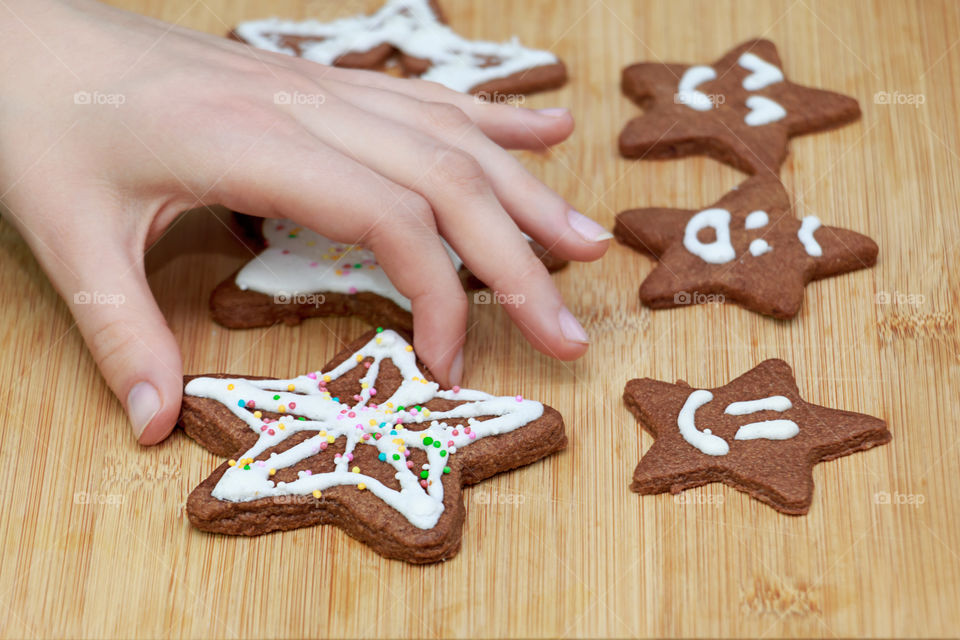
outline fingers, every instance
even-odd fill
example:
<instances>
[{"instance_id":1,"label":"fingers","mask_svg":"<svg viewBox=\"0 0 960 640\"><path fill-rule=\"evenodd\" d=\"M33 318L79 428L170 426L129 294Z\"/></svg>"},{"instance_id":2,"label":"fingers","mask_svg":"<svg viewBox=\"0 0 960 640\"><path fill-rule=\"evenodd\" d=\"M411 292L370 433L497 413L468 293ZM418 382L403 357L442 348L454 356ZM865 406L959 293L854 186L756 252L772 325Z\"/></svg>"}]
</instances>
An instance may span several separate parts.
<instances>
[{"instance_id":1,"label":"fingers","mask_svg":"<svg viewBox=\"0 0 960 640\"><path fill-rule=\"evenodd\" d=\"M511 155L483 134L465 112L448 103L424 102L381 90L338 84L332 88L345 99L369 112L415 128L448 144L466 151L480 163L497 197L520 228L530 235L557 257L582 261L597 260L607 251L612 234L595 222L572 209L566 201L532 175Z\"/></svg>"},{"instance_id":2,"label":"fingers","mask_svg":"<svg viewBox=\"0 0 960 640\"><path fill-rule=\"evenodd\" d=\"M340 242L362 243L376 253L377 261L398 290L412 302L416 352L443 385L452 386L459 383L462 370L462 353L467 313L467 301L461 282L438 235L431 207L423 197L398 185L349 158L323 145L304 132L304 140L253 151L225 179L218 197L227 207L248 213L271 217L286 217Z\"/></svg>"},{"instance_id":3,"label":"fingers","mask_svg":"<svg viewBox=\"0 0 960 640\"><path fill-rule=\"evenodd\" d=\"M65 268L55 267L47 271L69 306L92 355L108 384L125 408L134 434L141 444L155 444L166 438L175 426L179 413L183 381L179 347L155 301L147 282L142 261L142 245L137 245L132 238L111 236L86 229L80 231L68 256L64 256ZM120 211L114 220L125 215Z\"/></svg>"},{"instance_id":4,"label":"fingers","mask_svg":"<svg viewBox=\"0 0 960 640\"><path fill-rule=\"evenodd\" d=\"M384 90L420 101L439 102L454 105L468 115L490 139L503 147L517 149L542 150L561 142L569 137L574 127L574 120L568 109L562 108L535 110L484 101L475 96L454 91L436 83L417 79L395 78L380 72L326 67L308 61L296 59L296 68L317 80L333 80L362 87Z\"/></svg>"},{"instance_id":5,"label":"fingers","mask_svg":"<svg viewBox=\"0 0 960 640\"><path fill-rule=\"evenodd\" d=\"M586 350L585 337L562 320L563 303L547 272L498 201L488 182L482 166L469 154L430 138L421 132L365 112L353 105L335 99L326 101L321 115L299 111L305 123L320 139L397 184L419 194L428 201L435 215L440 233L454 248L474 274L497 291L520 303L505 308L528 339L539 350L562 359L578 358Z\"/></svg>"}]
</instances>

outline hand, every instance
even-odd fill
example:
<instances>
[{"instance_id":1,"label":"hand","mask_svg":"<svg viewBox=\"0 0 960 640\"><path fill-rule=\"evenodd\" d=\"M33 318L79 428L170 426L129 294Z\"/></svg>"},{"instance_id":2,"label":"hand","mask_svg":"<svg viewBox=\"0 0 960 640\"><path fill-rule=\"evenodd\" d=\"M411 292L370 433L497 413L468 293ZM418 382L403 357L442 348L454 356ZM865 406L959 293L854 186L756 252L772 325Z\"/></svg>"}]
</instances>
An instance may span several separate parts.
<instances>
[{"instance_id":1,"label":"hand","mask_svg":"<svg viewBox=\"0 0 960 640\"><path fill-rule=\"evenodd\" d=\"M290 219L343 243L361 243L372 249L397 288L412 300L417 352L442 383L456 385L461 375L467 299L439 238L446 238L472 272L498 292L520 296L526 304L505 307L524 335L539 350L562 359L580 357L588 340L519 231L524 230L560 258L594 261L605 252L610 235L534 178L502 147L542 149L569 137L574 123L566 110L534 111L485 103L428 82L397 79L373 72L338 69L253 49L226 39L187 30L86 0L6 0L0 10L3 97L0 101L0 200L70 309L109 386L124 404L139 442L152 445L166 437L176 423L182 392L182 365L177 344L153 298L144 273L143 253L183 210L216 203L245 213ZM83 292L106 292L123 304L84 304ZM276 92L314 96L304 104L275 104Z\"/></svg>"}]
</instances>

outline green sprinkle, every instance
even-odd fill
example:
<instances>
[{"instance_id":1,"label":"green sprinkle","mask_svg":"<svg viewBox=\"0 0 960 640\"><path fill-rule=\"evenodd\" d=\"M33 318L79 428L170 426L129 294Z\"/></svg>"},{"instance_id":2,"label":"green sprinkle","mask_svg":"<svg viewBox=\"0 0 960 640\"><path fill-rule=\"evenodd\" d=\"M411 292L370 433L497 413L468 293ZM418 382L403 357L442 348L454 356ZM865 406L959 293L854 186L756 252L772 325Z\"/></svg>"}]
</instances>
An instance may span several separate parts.
<instances>
[{"instance_id":1,"label":"green sprinkle","mask_svg":"<svg viewBox=\"0 0 960 640\"><path fill-rule=\"evenodd\" d=\"M430 446L435 441L429 436L428 436L423 439L423 444L426 446Z\"/></svg>"},{"instance_id":2,"label":"green sprinkle","mask_svg":"<svg viewBox=\"0 0 960 640\"><path fill-rule=\"evenodd\" d=\"M433 443L434 447L439 448L442 446L440 441L438 440L434 440Z\"/></svg>"},{"instance_id":3,"label":"green sprinkle","mask_svg":"<svg viewBox=\"0 0 960 640\"><path fill-rule=\"evenodd\" d=\"M250 465L248 464L243 467L244 470L248 470L250 469Z\"/></svg>"},{"instance_id":4,"label":"green sprinkle","mask_svg":"<svg viewBox=\"0 0 960 640\"><path fill-rule=\"evenodd\" d=\"M439 454L441 457L445 457L447 455L447 451L446 450L442 450Z\"/></svg>"},{"instance_id":5,"label":"green sprinkle","mask_svg":"<svg viewBox=\"0 0 960 640\"><path fill-rule=\"evenodd\" d=\"M421 470L420 477L427 480L429 473L427 470L423 470L422 472Z\"/></svg>"},{"instance_id":6,"label":"green sprinkle","mask_svg":"<svg viewBox=\"0 0 960 640\"><path fill-rule=\"evenodd\" d=\"M393 456L392 456L395 461L400 460L400 455L395 453Z\"/></svg>"},{"instance_id":7,"label":"green sprinkle","mask_svg":"<svg viewBox=\"0 0 960 640\"><path fill-rule=\"evenodd\" d=\"M443 473L446 474L447 474L451 473L451 469L449 466L445 466L443 469Z\"/></svg>"},{"instance_id":8,"label":"green sprinkle","mask_svg":"<svg viewBox=\"0 0 960 640\"><path fill-rule=\"evenodd\" d=\"M377 327L376 329L376 333L381 333L384 331L383 327Z\"/></svg>"},{"instance_id":9,"label":"green sprinkle","mask_svg":"<svg viewBox=\"0 0 960 640\"><path fill-rule=\"evenodd\" d=\"M278 400L280 399L280 395L274 395L273 398L273 400Z\"/></svg>"}]
</instances>

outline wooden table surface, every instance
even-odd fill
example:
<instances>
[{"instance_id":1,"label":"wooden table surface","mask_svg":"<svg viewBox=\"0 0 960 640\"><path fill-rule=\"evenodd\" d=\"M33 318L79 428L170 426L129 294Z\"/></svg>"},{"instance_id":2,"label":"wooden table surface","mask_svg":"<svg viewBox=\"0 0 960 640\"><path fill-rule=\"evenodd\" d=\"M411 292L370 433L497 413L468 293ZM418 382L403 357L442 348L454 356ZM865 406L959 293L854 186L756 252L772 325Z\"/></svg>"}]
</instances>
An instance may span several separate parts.
<instances>
[{"instance_id":1,"label":"wooden table surface","mask_svg":"<svg viewBox=\"0 0 960 640\"><path fill-rule=\"evenodd\" d=\"M527 106L571 106L579 120L575 135L549 155L522 154L524 164L586 213L611 228L617 211L636 206L705 206L744 178L711 159L629 162L615 153L618 130L639 111L619 93L619 71L630 62L648 59L709 62L740 41L759 35L776 41L791 79L856 96L863 110L862 121L836 131L795 139L781 175L803 214L866 233L881 246L877 267L810 285L801 314L791 322L776 322L733 306L706 306L653 312L639 305L636 292L652 261L616 244L599 263L573 265L555 279L594 342L578 363L555 362L532 351L499 308L477 305L471 312L465 385L543 400L564 414L571 442L567 452L466 490L468 512L460 555L443 565L418 567L383 559L334 528L312 528L248 539L208 535L191 528L184 513L185 496L221 462L179 432L157 448L137 447L119 405L103 382L67 310L10 224L0 220L2 430L0 434L0 635L5 637L590 636L945 636L960 630L960 342L958 338L958 249L960 5L953 2L608 0L444 1L450 23L463 34L551 48L567 61L572 80L560 90L528 98ZM793 363L802 393L810 401L884 417L895 437L890 445L817 466L814 503L807 517L787 517L721 484L681 494L641 497L627 490L634 466L652 443L620 400L625 380L642 375L714 387L774 355ZM147 256L151 285L183 351L186 370L288 375L319 366L365 327L356 319L314 320L299 327L227 332L210 321L206 306L210 289L249 257L214 216L198 212L185 216ZM113 0L129 9L220 35L238 20L271 16L330 18L376 7L377 2L234 0Z\"/></svg>"}]
</instances>

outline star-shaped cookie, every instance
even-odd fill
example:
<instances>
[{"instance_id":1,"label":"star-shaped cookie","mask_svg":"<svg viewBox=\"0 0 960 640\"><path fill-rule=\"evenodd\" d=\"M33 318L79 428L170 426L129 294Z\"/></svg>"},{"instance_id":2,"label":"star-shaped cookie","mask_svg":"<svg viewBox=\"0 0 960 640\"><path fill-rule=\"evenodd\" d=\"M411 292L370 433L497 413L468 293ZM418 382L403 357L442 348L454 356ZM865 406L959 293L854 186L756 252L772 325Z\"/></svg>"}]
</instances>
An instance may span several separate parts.
<instances>
[{"instance_id":1,"label":"star-shaped cookie","mask_svg":"<svg viewBox=\"0 0 960 640\"><path fill-rule=\"evenodd\" d=\"M210 308L213 319L223 326L234 329L270 326L279 322L294 326L306 318L355 315L374 326L386 326L412 333L411 302L397 290L380 266L373 252L360 246L339 243L286 219L267 219L236 213L234 218L249 249L258 252L257 256L218 285L210 296ZM459 257L448 247L449 256L467 290L476 290L487 287L463 265ZM564 268L567 262L550 255L546 249L530 239L530 248L550 272Z\"/></svg>"},{"instance_id":2,"label":"star-shaped cookie","mask_svg":"<svg viewBox=\"0 0 960 640\"><path fill-rule=\"evenodd\" d=\"M750 178L708 208L700 211L663 208L633 209L617 215L614 234L622 242L661 261L640 286L640 300L652 309L726 300L736 302L748 309L779 318L790 318L797 314L802 303L805 285L810 281L874 266L879 248L870 238L850 230L825 226L814 216L796 217L785 189L776 176L765 174Z\"/></svg>"},{"instance_id":3,"label":"star-shaped cookie","mask_svg":"<svg viewBox=\"0 0 960 640\"><path fill-rule=\"evenodd\" d=\"M252 535L319 524L334 524L383 555L416 563L430 563L450 558L459 550L465 513L461 489L498 473L531 463L566 447L563 419L556 410L518 395L502 397L458 387L443 391L419 363L409 343L397 332L379 329L355 341L325 367L288 380L219 374L186 378L180 422L186 433L214 454L233 457L193 490L186 503L190 522L201 530L237 535Z\"/></svg>"},{"instance_id":4,"label":"star-shaped cookie","mask_svg":"<svg viewBox=\"0 0 960 640\"><path fill-rule=\"evenodd\" d=\"M828 408L805 402L800 396L790 365L780 359L769 359L724 386L712 390L696 389L682 381L672 384L647 378L630 380L623 395L630 410L656 439L635 470L631 490L643 494L674 493L713 482L722 482L744 492L786 514L799 515L807 513L812 502L813 482L812 469L815 464L887 443L892 438L883 420L862 414Z\"/></svg>"},{"instance_id":5,"label":"star-shaped cookie","mask_svg":"<svg viewBox=\"0 0 960 640\"><path fill-rule=\"evenodd\" d=\"M763 172L777 173L785 158L789 137L830 129L856 120L861 112L855 99L836 93L794 84L786 78L776 46L768 40L752 40L739 45L710 66L655 63L638 63L625 68L622 75L622 91L645 110L644 114L628 123L620 136L619 147L624 157L657 159L705 154L751 174Z\"/></svg>"},{"instance_id":6,"label":"star-shaped cookie","mask_svg":"<svg viewBox=\"0 0 960 640\"><path fill-rule=\"evenodd\" d=\"M516 39L502 43L465 39L446 25L440 8L435 0L389 0L374 14L348 17L326 23L315 20L295 21L272 19L242 22L230 33L230 37L262 49L299 57L326 65L373 69L384 67L397 53L398 66L404 74L439 83L458 91L489 97L504 94L530 93L558 87L566 82L566 66L551 52L523 47Z\"/></svg>"}]
</instances>

